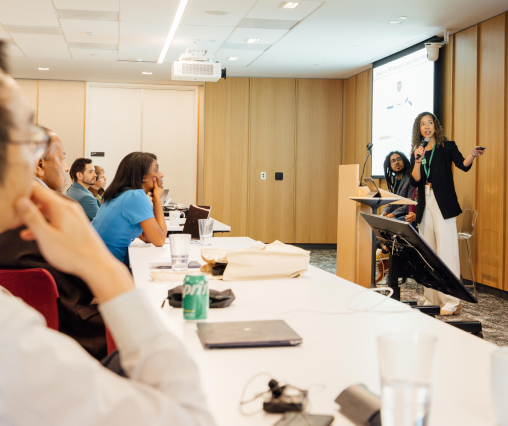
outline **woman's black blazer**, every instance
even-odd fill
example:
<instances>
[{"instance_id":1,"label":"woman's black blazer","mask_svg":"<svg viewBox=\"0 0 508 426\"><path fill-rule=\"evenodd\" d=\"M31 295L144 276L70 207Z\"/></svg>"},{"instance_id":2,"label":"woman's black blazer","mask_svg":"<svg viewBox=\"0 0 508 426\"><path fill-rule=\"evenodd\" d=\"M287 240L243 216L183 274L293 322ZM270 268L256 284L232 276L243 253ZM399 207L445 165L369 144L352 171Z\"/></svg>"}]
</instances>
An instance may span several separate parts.
<instances>
[{"instance_id":1,"label":"woman's black blazer","mask_svg":"<svg viewBox=\"0 0 508 426\"><path fill-rule=\"evenodd\" d=\"M466 172L469 171L472 165L466 168L463 164L465 159L458 149L454 141L445 141L444 146L440 147L436 146L431 165L430 172L430 180L432 184L434 195L444 219L447 219L455 217L462 213L455 190L451 164L454 163L456 167ZM411 158L411 174L410 181L411 185L418 188L418 203L416 209L416 222L420 224L425 208L425 185L427 181L423 166L420 163L421 171L421 178L419 182L415 181L412 175L412 172L415 165L415 155L413 151Z\"/></svg>"}]
</instances>

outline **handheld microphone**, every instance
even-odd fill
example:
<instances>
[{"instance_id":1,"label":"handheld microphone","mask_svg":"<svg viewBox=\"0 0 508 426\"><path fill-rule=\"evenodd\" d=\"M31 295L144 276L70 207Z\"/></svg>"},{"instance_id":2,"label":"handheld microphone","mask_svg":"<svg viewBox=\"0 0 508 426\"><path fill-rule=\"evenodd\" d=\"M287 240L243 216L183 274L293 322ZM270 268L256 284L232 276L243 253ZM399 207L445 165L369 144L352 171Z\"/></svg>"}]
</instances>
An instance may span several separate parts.
<instances>
[{"instance_id":1,"label":"handheld microphone","mask_svg":"<svg viewBox=\"0 0 508 426\"><path fill-rule=\"evenodd\" d=\"M430 138L425 138L424 141L421 146L423 146L425 149L426 147L430 141ZM416 160L420 159L421 156L419 154L416 156Z\"/></svg>"}]
</instances>

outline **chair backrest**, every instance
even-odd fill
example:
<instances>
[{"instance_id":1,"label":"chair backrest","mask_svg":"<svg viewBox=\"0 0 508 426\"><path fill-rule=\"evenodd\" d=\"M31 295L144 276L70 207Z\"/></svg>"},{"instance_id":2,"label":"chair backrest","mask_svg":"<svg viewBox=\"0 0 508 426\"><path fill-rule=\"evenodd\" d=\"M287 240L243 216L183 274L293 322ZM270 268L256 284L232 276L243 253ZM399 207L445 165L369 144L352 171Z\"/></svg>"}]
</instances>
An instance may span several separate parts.
<instances>
[{"instance_id":1,"label":"chair backrest","mask_svg":"<svg viewBox=\"0 0 508 426\"><path fill-rule=\"evenodd\" d=\"M26 303L38 311L45 317L48 327L59 331L59 320L57 299L59 295L56 283L53 277L47 270L38 268L33 269L13 270L0 270L0 285L9 291L15 296L20 298Z\"/></svg>"},{"instance_id":2,"label":"chair backrest","mask_svg":"<svg viewBox=\"0 0 508 426\"><path fill-rule=\"evenodd\" d=\"M477 210L464 209L463 215L460 229L459 234L470 237L474 236L474 233L478 212Z\"/></svg>"}]
</instances>

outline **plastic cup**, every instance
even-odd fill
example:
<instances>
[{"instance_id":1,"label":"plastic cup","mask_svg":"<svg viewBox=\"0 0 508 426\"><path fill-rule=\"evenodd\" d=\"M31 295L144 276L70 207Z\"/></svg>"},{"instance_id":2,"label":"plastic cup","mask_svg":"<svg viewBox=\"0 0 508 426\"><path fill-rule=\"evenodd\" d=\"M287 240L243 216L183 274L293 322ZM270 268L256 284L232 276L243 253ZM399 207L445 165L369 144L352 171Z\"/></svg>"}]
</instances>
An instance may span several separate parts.
<instances>
[{"instance_id":1,"label":"plastic cup","mask_svg":"<svg viewBox=\"0 0 508 426\"><path fill-rule=\"evenodd\" d=\"M201 243L201 245L206 246L210 246L213 235L213 226L214 220L212 219L199 219L198 221L199 227L199 231Z\"/></svg>"},{"instance_id":2,"label":"plastic cup","mask_svg":"<svg viewBox=\"0 0 508 426\"><path fill-rule=\"evenodd\" d=\"M172 234L169 236L170 242L170 247L172 262L172 271L185 271L188 269L189 257L189 251L191 238L191 234Z\"/></svg>"},{"instance_id":3,"label":"plastic cup","mask_svg":"<svg viewBox=\"0 0 508 426\"><path fill-rule=\"evenodd\" d=\"M431 404L432 385L432 376L437 340L436 336L414 333L402 333L382 336L377 339L382 392L381 401L381 417L383 426L424 426L428 424L428 416Z\"/></svg>"}]
</instances>

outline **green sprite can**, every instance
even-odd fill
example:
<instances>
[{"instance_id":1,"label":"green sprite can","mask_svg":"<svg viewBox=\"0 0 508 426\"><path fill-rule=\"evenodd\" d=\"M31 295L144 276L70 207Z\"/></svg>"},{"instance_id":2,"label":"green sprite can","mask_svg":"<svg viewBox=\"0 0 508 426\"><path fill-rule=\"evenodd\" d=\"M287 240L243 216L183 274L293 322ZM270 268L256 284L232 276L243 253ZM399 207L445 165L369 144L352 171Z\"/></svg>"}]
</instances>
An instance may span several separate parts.
<instances>
[{"instance_id":1,"label":"green sprite can","mask_svg":"<svg viewBox=\"0 0 508 426\"><path fill-rule=\"evenodd\" d=\"M183 314L184 320L192 321L208 319L209 299L208 279L205 275L201 274L199 275L187 275L184 280L183 287Z\"/></svg>"}]
</instances>

